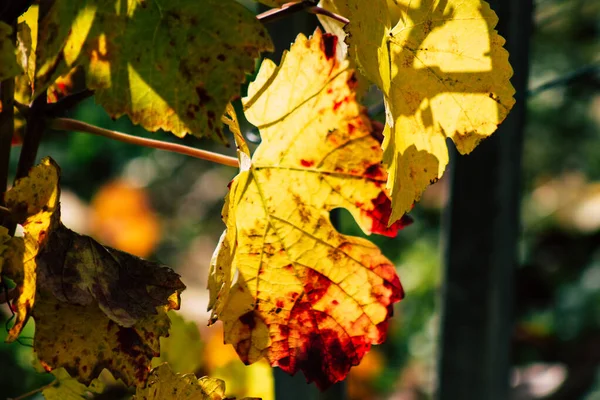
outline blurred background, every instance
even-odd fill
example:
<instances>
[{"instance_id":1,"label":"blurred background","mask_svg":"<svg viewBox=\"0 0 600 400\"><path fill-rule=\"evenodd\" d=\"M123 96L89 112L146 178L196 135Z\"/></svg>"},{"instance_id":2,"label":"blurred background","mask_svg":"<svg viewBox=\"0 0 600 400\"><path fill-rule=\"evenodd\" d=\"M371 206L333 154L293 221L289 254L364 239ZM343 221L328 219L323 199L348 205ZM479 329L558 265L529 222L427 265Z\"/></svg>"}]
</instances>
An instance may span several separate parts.
<instances>
[{"instance_id":1,"label":"blurred background","mask_svg":"<svg viewBox=\"0 0 600 400\"><path fill-rule=\"evenodd\" d=\"M600 2L579 0L536 0L530 58L530 74L522 178L522 216L516 288L515 324L512 339L512 399L600 399ZM64 225L110 246L169 265L180 274L188 289L182 295L183 306L179 314L187 323L176 317L173 340L164 346L172 359L180 360L179 370L226 379L229 396L255 396L273 400L273 372L264 362L245 368L231 347L223 345L221 326L206 328L208 293L206 289L209 261L223 228L220 213L228 183L236 174L235 169L169 153L132 146L81 133L48 132L38 155L53 157L62 167L62 212ZM374 348L350 374L348 389L350 399L386 399L403 400L430 399L436 388L436 348L439 322L441 261L440 248L441 217L448 198L448 178L430 187L412 213L415 222L396 238L370 237L397 266L407 297L397 305L386 344ZM31 337L35 327L30 322L20 343L0 344L0 397L15 397L50 382L53 377L36 372L32 365ZM171 141L177 141L166 133L149 134L124 118L114 121L90 98L68 116L93 124L137 135ZM291 30L289 21L270 26L280 53L306 25ZM188 137L182 143L234 155L233 149ZM340 231L354 235L363 235L347 212L340 212ZM245 125L249 140L258 141L257 133ZM176 339L188 337L186 349L178 348ZM14 173L19 149L14 147L11 160ZM11 318L8 308L2 307L1 319ZM242 2L258 12L254 2ZM4 340L7 330L1 329L0 341ZM309 16L311 24L317 24L315 16Z\"/></svg>"}]
</instances>

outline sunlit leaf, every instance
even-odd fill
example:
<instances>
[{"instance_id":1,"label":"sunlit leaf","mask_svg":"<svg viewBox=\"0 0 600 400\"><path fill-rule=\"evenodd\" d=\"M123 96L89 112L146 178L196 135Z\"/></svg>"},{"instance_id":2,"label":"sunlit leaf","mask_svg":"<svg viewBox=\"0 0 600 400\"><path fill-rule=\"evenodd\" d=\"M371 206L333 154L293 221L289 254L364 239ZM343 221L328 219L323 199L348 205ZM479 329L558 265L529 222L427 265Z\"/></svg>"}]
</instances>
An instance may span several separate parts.
<instances>
[{"instance_id":1,"label":"sunlit leaf","mask_svg":"<svg viewBox=\"0 0 600 400\"><path fill-rule=\"evenodd\" d=\"M388 186L393 200L393 211L390 222L395 221L411 208L428 185L441 177L448 162L448 152L445 141L448 136L462 154L470 153L482 139L492 134L504 119L514 103L514 90L509 81L513 71L508 62L508 54L503 48L504 40L494 29L498 19L486 2L479 0L377 0L367 3L357 0L327 0L351 21L346 28L350 55L365 75L383 91L386 103L387 125L384 134L384 162L389 168Z\"/></svg>"},{"instance_id":2,"label":"sunlit leaf","mask_svg":"<svg viewBox=\"0 0 600 400\"><path fill-rule=\"evenodd\" d=\"M104 389L104 384L96 380L95 380L88 386L82 384L75 379L71 377L65 369L62 368L52 371L52 374L56 377L56 381L54 385L47 388L42 391L45 400L76 400L89 399L96 394L102 393Z\"/></svg>"},{"instance_id":3,"label":"sunlit leaf","mask_svg":"<svg viewBox=\"0 0 600 400\"><path fill-rule=\"evenodd\" d=\"M220 118L230 100L239 95L240 85L245 79L245 73L254 69L254 59L262 51L270 50L272 46L265 29L245 7L233 0L205 0L201 1L169 0L142 1L129 0L116 3L109 0L89 0L85 1L56 1L40 25L40 40L45 46L38 51L36 93L44 89L59 75L66 73L73 66L82 65L86 71L88 88L95 90L95 98L113 118L125 114L149 131L164 129L180 136L191 133L197 136L212 136L224 140Z\"/></svg>"},{"instance_id":4,"label":"sunlit leaf","mask_svg":"<svg viewBox=\"0 0 600 400\"><path fill-rule=\"evenodd\" d=\"M181 375L173 372L166 362L153 370L145 387L138 389L133 400L170 400L174 398L184 400L221 400L225 399L225 383L221 380L204 377L198 379L192 374Z\"/></svg>"},{"instance_id":5,"label":"sunlit leaf","mask_svg":"<svg viewBox=\"0 0 600 400\"><path fill-rule=\"evenodd\" d=\"M243 361L250 364L265 356L274 365L290 373L302 370L309 380L324 388L344 378L352 365L357 365L371 345L383 342L392 304L402 297L402 288L393 266L372 243L364 239L342 235L331 225L329 212L334 208L343 207L349 210L364 231L394 236L405 221L386 227L391 207L385 188L386 175L380 164L382 155L379 143L371 134L371 125L362 108L355 100L353 72L335 56L335 37L317 32L310 40L300 35L278 68L266 59L244 102L247 119L260 128L262 142L249 163L241 162L242 172L232 182L223 212L226 229L214 258L210 282L213 317L224 321L225 342L232 343ZM237 281L231 288L232 268L240 273Z\"/></svg>"}]
</instances>

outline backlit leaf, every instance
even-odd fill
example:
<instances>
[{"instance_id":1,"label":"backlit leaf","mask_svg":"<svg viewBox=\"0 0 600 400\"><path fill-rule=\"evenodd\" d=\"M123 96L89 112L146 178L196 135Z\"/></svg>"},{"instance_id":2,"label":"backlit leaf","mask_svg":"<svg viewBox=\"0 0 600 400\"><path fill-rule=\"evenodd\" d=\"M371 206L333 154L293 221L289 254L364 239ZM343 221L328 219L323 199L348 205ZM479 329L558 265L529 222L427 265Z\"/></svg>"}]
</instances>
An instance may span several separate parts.
<instances>
[{"instance_id":1,"label":"backlit leaf","mask_svg":"<svg viewBox=\"0 0 600 400\"><path fill-rule=\"evenodd\" d=\"M104 389L104 384L96 380L95 380L88 386L82 384L68 374L66 370L61 368L51 372L56 377L56 381L54 385L43 390L42 393L45 399L46 400L76 400L89 399L96 394L102 393Z\"/></svg>"},{"instance_id":2,"label":"backlit leaf","mask_svg":"<svg viewBox=\"0 0 600 400\"><path fill-rule=\"evenodd\" d=\"M221 400L225 399L225 384L222 380L205 377L198 379L192 374L181 375L173 372L166 362L153 370L145 387L137 389L134 400L169 400L173 399L188 400Z\"/></svg>"},{"instance_id":3,"label":"backlit leaf","mask_svg":"<svg viewBox=\"0 0 600 400\"><path fill-rule=\"evenodd\" d=\"M142 383L149 372L151 358L159 354L159 336L168 335L169 320L165 311L179 308L179 296L184 287L177 274L166 267L102 245L90 238L71 231L60 222L59 196L59 167L49 158L44 158L40 165L31 169L28 176L17 181L14 187L5 194L5 202L15 218L24 228L24 238L12 238L9 250L20 255L20 265L12 260L8 275L17 283L18 293L13 305L16 309L16 321L9 333L8 342L16 339L31 313L37 321L34 345L41 362L49 370L65 366L70 375L87 384L106 367L130 385Z\"/></svg>"},{"instance_id":4,"label":"backlit leaf","mask_svg":"<svg viewBox=\"0 0 600 400\"><path fill-rule=\"evenodd\" d=\"M160 354L159 337L167 335L169 330L169 318L165 312L149 316L139 321L133 327L122 327L107 317L97 305L93 304L84 306L64 303L47 293L38 293L38 298L32 313L36 323L34 349L38 358L46 370L51 371L62 366L81 383L90 384L94 378L98 377L103 368L107 368L117 379L121 379L129 386L144 384L150 371L151 359Z\"/></svg>"},{"instance_id":5,"label":"backlit leaf","mask_svg":"<svg viewBox=\"0 0 600 400\"><path fill-rule=\"evenodd\" d=\"M167 361L171 367L175 372L184 373L195 373L203 364L203 359L202 354L204 350L204 343L200 337L200 333L196 323L192 321L187 321L178 313L170 310L168 314L171 321L171 325L168 337L164 337L160 339L161 349L160 357L152 360L152 366L156 367Z\"/></svg>"},{"instance_id":6,"label":"backlit leaf","mask_svg":"<svg viewBox=\"0 0 600 400\"><path fill-rule=\"evenodd\" d=\"M248 120L260 128L262 142L251 159L232 182L223 212L226 229L214 258L210 283L213 317L224 321L225 342L232 343L243 361L250 364L264 357L290 374L302 369L308 380L323 388L344 378L352 365L357 365L371 345L383 342L392 304L400 300L403 292L393 266L372 243L364 239L342 235L331 225L329 212L334 208L343 207L349 210L364 231L394 236L405 221L386 227L391 207L384 186L387 177L380 164L382 155L379 143L371 134L371 125L362 108L355 100L353 72L335 56L336 42L334 35L322 35L318 29L310 40L300 34L278 68L269 60L264 61L255 82L250 85L244 103ZM232 268L240 274L232 288Z\"/></svg>"},{"instance_id":7,"label":"backlit leaf","mask_svg":"<svg viewBox=\"0 0 600 400\"><path fill-rule=\"evenodd\" d=\"M180 136L191 133L197 136L212 136L224 140L220 118L228 102L239 94L239 88L247 72L254 68L254 59L262 51L270 50L272 46L265 29L245 7L233 0L205 0L201 1L169 0L137 1L88 0L84 1L56 1L40 25L39 41L45 44L38 52L36 93L40 91L75 65L82 65L86 71L88 88L96 90L95 97L111 116L116 117L126 114L136 123L151 131L164 129Z\"/></svg>"},{"instance_id":8,"label":"backlit leaf","mask_svg":"<svg viewBox=\"0 0 600 400\"><path fill-rule=\"evenodd\" d=\"M409 210L427 186L441 177L448 162L448 154L445 139L451 137L460 153L469 154L480 141L493 133L506 116L514 103L514 90L509 81L513 71L508 62L508 53L503 49L504 40L494 29L498 19L486 2L479 0L375 0L367 3L357 0L328 0L344 13L351 22L347 25L349 52L364 74L383 91L386 104L387 124L384 134L384 162L389 168L388 186L393 200L393 210L390 221L395 221Z\"/></svg>"}]
</instances>

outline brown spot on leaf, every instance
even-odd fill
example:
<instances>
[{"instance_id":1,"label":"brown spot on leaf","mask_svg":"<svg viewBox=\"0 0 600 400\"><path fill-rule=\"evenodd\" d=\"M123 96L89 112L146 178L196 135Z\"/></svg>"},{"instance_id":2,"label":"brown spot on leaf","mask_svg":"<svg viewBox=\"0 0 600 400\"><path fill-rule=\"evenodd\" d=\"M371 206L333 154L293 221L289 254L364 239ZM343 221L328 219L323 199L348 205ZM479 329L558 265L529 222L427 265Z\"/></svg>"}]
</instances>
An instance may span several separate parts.
<instances>
[{"instance_id":1,"label":"brown spot on leaf","mask_svg":"<svg viewBox=\"0 0 600 400\"><path fill-rule=\"evenodd\" d=\"M323 48L326 58L329 60L336 56L336 52L337 43L338 39L337 36L330 34L324 34L323 37Z\"/></svg>"}]
</instances>

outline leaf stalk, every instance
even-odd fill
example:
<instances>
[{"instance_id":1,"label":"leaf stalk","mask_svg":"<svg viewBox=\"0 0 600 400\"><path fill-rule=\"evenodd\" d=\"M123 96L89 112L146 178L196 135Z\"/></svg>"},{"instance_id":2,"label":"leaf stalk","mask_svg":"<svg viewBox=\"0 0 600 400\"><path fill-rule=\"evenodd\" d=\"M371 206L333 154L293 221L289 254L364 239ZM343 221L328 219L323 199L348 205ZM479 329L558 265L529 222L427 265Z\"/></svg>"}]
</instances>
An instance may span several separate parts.
<instances>
[{"instance_id":1,"label":"leaf stalk","mask_svg":"<svg viewBox=\"0 0 600 400\"><path fill-rule=\"evenodd\" d=\"M240 167L237 158L228 156L221 154L177 144L151 139L139 137L112 130L102 128L69 118L56 118L49 121L49 127L56 130L77 131L97 135L130 144L178 153L192 157L232 167Z\"/></svg>"}]
</instances>

